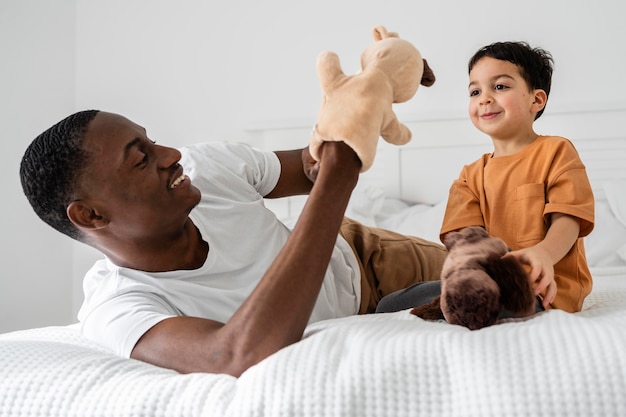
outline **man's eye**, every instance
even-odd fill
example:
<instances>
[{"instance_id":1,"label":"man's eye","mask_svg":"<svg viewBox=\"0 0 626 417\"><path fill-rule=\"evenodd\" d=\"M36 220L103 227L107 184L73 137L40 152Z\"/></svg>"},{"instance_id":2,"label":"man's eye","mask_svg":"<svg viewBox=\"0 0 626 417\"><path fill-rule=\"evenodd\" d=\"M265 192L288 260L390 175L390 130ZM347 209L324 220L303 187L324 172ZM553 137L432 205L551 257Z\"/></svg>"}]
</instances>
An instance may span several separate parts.
<instances>
[{"instance_id":1,"label":"man's eye","mask_svg":"<svg viewBox=\"0 0 626 417\"><path fill-rule=\"evenodd\" d=\"M143 154L143 158L138 162L135 165L135 167L139 167L143 165L147 162L147 154Z\"/></svg>"}]
</instances>

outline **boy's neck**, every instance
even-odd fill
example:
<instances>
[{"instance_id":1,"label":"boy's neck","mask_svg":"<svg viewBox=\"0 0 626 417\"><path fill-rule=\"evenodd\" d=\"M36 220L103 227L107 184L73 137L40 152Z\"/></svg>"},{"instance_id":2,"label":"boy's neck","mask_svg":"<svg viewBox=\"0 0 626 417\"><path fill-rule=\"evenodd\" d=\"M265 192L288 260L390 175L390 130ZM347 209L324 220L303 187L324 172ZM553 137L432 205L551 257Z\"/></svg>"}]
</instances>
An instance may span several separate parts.
<instances>
[{"instance_id":1,"label":"boy's neck","mask_svg":"<svg viewBox=\"0 0 626 417\"><path fill-rule=\"evenodd\" d=\"M536 140L538 136L534 131L529 132L529 133L512 138L506 138L502 139L491 137L494 147L494 149L492 157L510 156L518 153Z\"/></svg>"}]
</instances>

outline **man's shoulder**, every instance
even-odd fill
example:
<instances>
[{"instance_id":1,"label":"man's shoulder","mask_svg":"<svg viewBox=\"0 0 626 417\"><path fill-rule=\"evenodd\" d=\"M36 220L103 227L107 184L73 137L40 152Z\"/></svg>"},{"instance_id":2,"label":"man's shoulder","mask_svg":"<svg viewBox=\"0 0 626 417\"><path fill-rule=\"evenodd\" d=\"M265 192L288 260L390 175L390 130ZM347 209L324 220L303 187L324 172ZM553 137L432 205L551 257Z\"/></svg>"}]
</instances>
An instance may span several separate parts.
<instances>
[{"instance_id":1,"label":"man's shoulder","mask_svg":"<svg viewBox=\"0 0 626 417\"><path fill-rule=\"evenodd\" d=\"M241 142L216 141L214 142L200 142L192 144L179 148L182 155L181 161L191 161L208 160L226 163L229 161L236 164L241 164L254 165L272 160L277 159L274 152L263 150Z\"/></svg>"},{"instance_id":2,"label":"man's shoulder","mask_svg":"<svg viewBox=\"0 0 626 417\"><path fill-rule=\"evenodd\" d=\"M187 155L193 156L196 155L201 155L209 157L217 153L229 152L232 147L229 147L226 142L220 141L211 141L207 142L199 142L188 144L179 148L184 157Z\"/></svg>"}]
</instances>

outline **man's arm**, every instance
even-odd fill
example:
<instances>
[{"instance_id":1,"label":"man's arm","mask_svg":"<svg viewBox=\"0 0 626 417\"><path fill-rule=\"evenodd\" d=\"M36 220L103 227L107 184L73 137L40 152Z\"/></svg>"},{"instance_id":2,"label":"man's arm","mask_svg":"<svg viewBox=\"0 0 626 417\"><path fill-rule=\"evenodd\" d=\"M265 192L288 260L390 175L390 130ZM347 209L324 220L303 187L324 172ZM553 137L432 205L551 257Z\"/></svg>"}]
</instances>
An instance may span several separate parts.
<instances>
[{"instance_id":1,"label":"man's arm","mask_svg":"<svg viewBox=\"0 0 626 417\"><path fill-rule=\"evenodd\" d=\"M279 151L275 152L279 159L281 164L281 173L277 184L273 190L265 197L270 198L276 198L308 194L311 190L313 182L305 172L309 172L318 168L313 159L310 155L308 147L302 149L286 151Z\"/></svg>"},{"instance_id":2,"label":"man's arm","mask_svg":"<svg viewBox=\"0 0 626 417\"><path fill-rule=\"evenodd\" d=\"M357 182L361 164L354 151L342 142L330 142L323 145L317 177L300 217L284 247L250 296L226 324L204 319L189 317L177 317L164 320L153 327L140 338L130 357L183 372L202 372L225 373L238 376L251 366L286 346L300 340L315 304L351 193ZM283 190L290 191L306 188L302 177ZM283 192L277 187L276 196ZM300 172L304 168L301 161Z\"/></svg>"}]
</instances>

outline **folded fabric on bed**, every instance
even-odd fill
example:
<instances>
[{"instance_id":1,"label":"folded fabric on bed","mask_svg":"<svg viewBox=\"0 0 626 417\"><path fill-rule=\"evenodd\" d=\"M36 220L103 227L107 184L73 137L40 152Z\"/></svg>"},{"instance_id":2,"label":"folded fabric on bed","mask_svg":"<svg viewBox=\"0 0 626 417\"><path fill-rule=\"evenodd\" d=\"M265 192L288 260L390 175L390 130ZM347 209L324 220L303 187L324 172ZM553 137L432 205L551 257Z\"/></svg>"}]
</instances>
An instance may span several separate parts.
<instances>
[{"instance_id":1,"label":"folded fabric on bed","mask_svg":"<svg viewBox=\"0 0 626 417\"><path fill-rule=\"evenodd\" d=\"M616 218L626 227L626 178L617 180L610 181L604 184L604 188L607 200Z\"/></svg>"},{"instance_id":2,"label":"folded fabric on bed","mask_svg":"<svg viewBox=\"0 0 626 417\"><path fill-rule=\"evenodd\" d=\"M626 416L626 294L626 270L612 270L620 275L599 277L583 311L575 315L551 310L527 320L513 320L475 332L441 322L424 321L406 312L351 317L317 323L309 327L303 340L278 352L247 371L238 380L230 376L200 373L184 375L137 361L119 358L81 337L73 326L36 329L0 335L0 416L169 416L373 416L512 416L516 415L559 416Z\"/></svg>"},{"instance_id":3,"label":"folded fabric on bed","mask_svg":"<svg viewBox=\"0 0 626 417\"><path fill-rule=\"evenodd\" d=\"M607 199L615 218L620 221L623 231L626 231L626 178L622 179L616 180L604 184L604 187ZM616 253L625 264L626 262L626 232L624 232L624 242L617 248Z\"/></svg>"}]
</instances>

